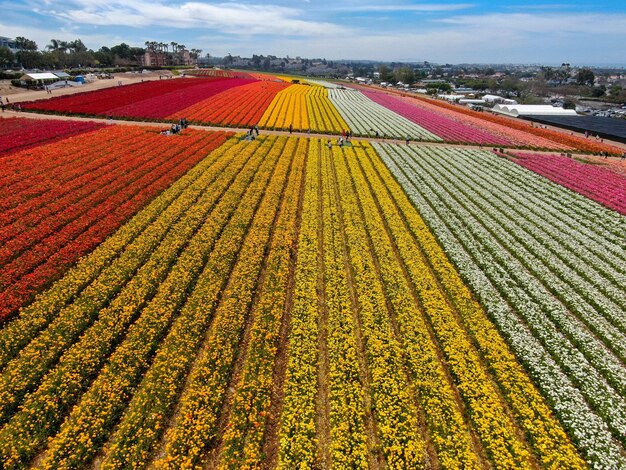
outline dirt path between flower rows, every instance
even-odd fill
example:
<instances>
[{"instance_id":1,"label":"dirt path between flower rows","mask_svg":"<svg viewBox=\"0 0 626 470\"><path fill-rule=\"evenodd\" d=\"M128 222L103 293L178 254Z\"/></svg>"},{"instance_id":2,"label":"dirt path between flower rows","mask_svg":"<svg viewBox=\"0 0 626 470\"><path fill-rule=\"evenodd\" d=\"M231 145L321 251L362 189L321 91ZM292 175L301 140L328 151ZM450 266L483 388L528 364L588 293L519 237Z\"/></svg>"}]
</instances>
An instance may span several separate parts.
<instances>
[{"instance_id":1,"label":"dirt path between flower rows","mask_svg":"<svg viewBox=\"0 0 626 470\"><path fill-rule=\"evenodd\" d=\"M0 118L19 117L33 119L96 122L122 125L155 127L164 130L170 129L171 123L166 123L113 119L45 114L21 111L22 112L5 110L0 116ZM513 151L517 153L538 154L562 154L558 149L549 151L511 148L491 145L461 144L438 142L411 141L409 145L413 146L478 149L489 150L496 148L502 148L506 151ZM293 136L297 137L318 138L336 144L337 136L325 134L302 132L294 132L260 129L261 133L266 135ZM227 131L241 133L248 133L248 128L190 125L189 128L210 131ZM383 142L401 144L405 144L404 139L361 137L352 137L352 141ZM587 158L593 158L599 161L605 157L594 157L584 152L570 151L571 155L583 155ZM605 140L604 143L623 148L626 152L626 144ZM621 157L607 157L608 160L618 161Z\"/></svg>"}]
</instances>

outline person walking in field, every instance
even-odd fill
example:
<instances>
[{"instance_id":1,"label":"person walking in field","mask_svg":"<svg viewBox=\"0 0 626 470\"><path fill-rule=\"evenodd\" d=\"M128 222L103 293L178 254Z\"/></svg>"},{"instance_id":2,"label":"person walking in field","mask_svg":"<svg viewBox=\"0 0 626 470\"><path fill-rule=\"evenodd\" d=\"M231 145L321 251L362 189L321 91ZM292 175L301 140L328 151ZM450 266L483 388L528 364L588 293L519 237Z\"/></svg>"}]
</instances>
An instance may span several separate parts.
<instances>
[{"instance_id":1,"label":"person walking in field","mask_svg":"<svg viewBox=\"0 0 626 470\"><path fill-rule=\"evenodd\" d=\"M289 127L289 134L292 134L293 128L292 124L290 124Z\"/></svg>"}]
</instances>

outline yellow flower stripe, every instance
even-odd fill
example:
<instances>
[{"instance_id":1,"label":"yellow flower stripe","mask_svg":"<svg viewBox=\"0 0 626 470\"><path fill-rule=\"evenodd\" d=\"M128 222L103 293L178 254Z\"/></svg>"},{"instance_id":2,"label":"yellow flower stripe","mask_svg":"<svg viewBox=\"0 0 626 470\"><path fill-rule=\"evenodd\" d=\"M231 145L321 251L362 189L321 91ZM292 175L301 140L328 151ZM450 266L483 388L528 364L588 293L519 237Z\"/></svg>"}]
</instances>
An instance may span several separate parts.
<instances>
[{"instance_id":1,"label":"yellow flower stripe","mask_svg":"<svg viewBox=\"0 0 626 470\"><path fill-rule=\"evenodd\" d=\"M293 304L291 315L291 331L289 341L289 359L285 378L283 408L279 438L280 447L278 469L310 468L314 466L316 455L316 406L318 367L318 268L318 260L322 257L318 244L318 233L321 221L318 211L319 201L318 153L320 149L320 142L315 139L310 142L306 171L300 232L298 242L298 259L294 285Z\"/></svg>"},{"instance_id":2,"label":"yellow flower stripe","mask_svg":"<svg viewBox=\"0 0 626 470\"><path fill-rule=\"evenodd\" d=\"M72 405L87 384L86 379L98 371L109 352L141 309L144 303L158 287L167 287L167 283L159 285L189 239L204 221L216 200L231 184L235 175L248 159L249 155L223 172L212 187L215 191L205 191L201 197L170 230L158 247L127 284L127 278L119 277L117 283L118 290L123 287L118 295L107 308L98 312L98 320L63 354L55 368L49 370L50 355L67 339L55 334L56 330L64 331L62 326L80 323L82 317L87 316L93 307L89 303L77 302L60 314L50 328L30 345L5 372L17 376L21 372L21 388L27 387L38 375L47 374L43 382L35 392L29 395L20 410L2 430L0 434L2 442L11 442L11 458L19 453L22 458L37 450L44 442L48 434L58 426L65 410ZM241 192L235 192L229 199L232 212L240 198ZM253 177L258 161L253 163L245 176L249 182ZM36 368L29 362L34 355L40 359ZM18 389L18 383L14 378L11 383L14 389ZM186 295L186 288L182 287L179 296ZM0 446L0 453L5 455L5 449ZM105 398L113 399L114 394ZM50 343L56 340L53 348Z\"/></svg>"},{"instance_id":3,"label":"yellow flower stripe","mask_svg":"<svg viewBox=\"0 0 626 470\"><path fill-rule=\"evenodd\" d=\"M300 130L304 130L309 128L309 124L308 113L306 107L306 94L310 88L302 85L292 85L277 94L270 105L261 118L259 122L259 127L287 130L291 124L293 129Z\"/></svg>"},{"instance_id":4,"label":"yellow flower stripe","mask_svg":"<svg viewBox=\"0 0 626 470\"><path fill-rule=\"evenodd\" d=\"M291 259L296 241L298 218L297 214L308 146L308 140L300 139L296 150L293 171L288 183L283 200L280 218L275 230L268 259L264 285L260 286L261 294L254 311L255 318L250 333L250 341L244 367L240 378L235 387L232 409L228 427L223 437L223 449L219 464L220 468L254 468L264 459L261 454L267 416L269 411L272 387L274 361L276 356L282 319L286 305L290 271Z\"/></svg>"},{"instance_id":5,"label":"yellow flower stripe","mask_svg":"<svg viewBox=\"0 0 626 470\"><path fill-rule=\"evenodd\" d=\"M311 86L309 91L306 96L308 108L311 130L322 133L326 133L337 134L350 129L347 123L346 123L328 97L328 90L320 86Z\"/></svg>"},{"instance_id":6,"label":"yellow flower stripe","mask_svg":"<svg viewBox=\"0 0 626 470\"><path fill-rule=\"evenodd\" d=\"M371 379L372 398L383 455L389 468L416 468L424 465L425 444L420 435L419 429L418 410L413 400L412 392L405 373L402 348L393 331L386 303L386 297L376 272L376 267L370 253L366 233L363 229L363 220L346 165L346 159L356 158L353 148L347 148L343 151L338 147L334 147L331 163L335 168L335 183L339 195L340 207L336 208L342 215L343 229L334 235L339 239L344 235L349 257L346 261L351 263L358 303L358 313L363 336L367 338L366 353Z\"/></svg>"},{"instance_id":7,"label":"yellow flower stripe","mask_svg":"<svg viewBox=\"0 0 626 470\"><path fill-rule=\"evenodd\" d=\"M478 461L470 439L470 432L463 419L462 411L457 402L451 385L446 376L424 318L424 312L414 301L401 268L393 254L393 244L404 243L405 239L390 240L385 234L385 226L376 206L373 194L368 188L368 182L357 164L366 157L362 148L356 147L355 157L346 159L361 204L366 215L363 226L370 235L375 254L380 261L381 275L386 289L386 293L397 317L399 331L404 341L402 345L414 378L417 398L424 410L426 424L437 453L437 458L442 468L478 468ZM382 189L371 180L373 192L377 194Z\"/></svg>"},{"instance_id":8,"label":"yellow flower stripe","mask_svg":"<svg viewBox=\"0 0 626 470\"><path fill-rule=\"evenodd\" d=\"M271 176L282 149L282 142L264 156L262 166L244 195L240 200L238 208L213 248L207 264L198 279L194 289L166 337L161 343L153 361L127 408L115 434L111 438L112 443L102 463L102 469L122 469L138 467L145 464L160 436L187 372L211 321L211 316L247 233L264 190Z\"/></svg>"},{"instance_id":9,"label":"yellow flower stripe","mask_svg":"<svg viewBox=\"0 0 626 470\"><path fill-rule=\"evenodd\" d=\"M65 276L37 298L32 304L21 311L19 316L0 331L0 369L4 368L8 362L52 320L59 311L96 278L100 275L102 280L101 285L97 290L89 290L91 304L98 305L113 295L114 290L107 288L113 284L112 279L106 277L118 263L128 266L130 262L135 262L135 268L142 263L166 233L170 225L180 218L195 200L221 172L228 162L219 158L222 154L236 143L236 139L229 139L226 143L203 160L158 197L94 250L90 255L80 260Z\"/></svg>"},{"instance_id":10,"label":"yellow flower stripe","mask_svg":"<svg viewBox=\"0 0 626 470\"><path fill-rule=\"evenodd\" d=\"M176 425L168 434L166 451L167 457L157 462L157 468L193 468L200 462L209 443L216 438L217 421L231 373L237 354L238 341L243 331L262 265L265 251L292 163L297 143L297 139L290 139L281 155L274 175L240 252L239 257L221 301L215 313L209 334L202 349L200 359L195 366L189 379L189 383L180 401L180 417ZM278 223L284 222L284 216Z\"/></svg>"},{"instance_id":11,"label":"yellow flower stripe","mask_svg":"<svg viewBox=\"0 0 626 470\"><path fill-rule=\"evenodd\" d=\"M465 327L474 340L489 369L509 404L518 424L526 435L534 453L542 465L548 468L587 468L561 426L504 341L460 277L431 232L377 155L367 146L369 157L362 159L364 169L370 181L381 189L376 191L383 209L390 220L396 219L400 225L400 217L405 217L413 236L428 257L436 274L456 307ZM395 203L402 212L401 216L397 211Z\"/></svg>"},{"instance_id":12,"label":"yellow flower stripe","mask_svg":"<svg viewBox=\"0 0 626 470\"><path fill-rule=\"evenodd\" d=\"M253 145L239 144L221 157L238 163L223 174L222 189L215 187L216 192L208 191L193 209L189 211L190 219L202 224L185 249L178 257L171 271L160 285L156 294L142 311L137 321L129 328L125 338L63 425L59 434L51 441L46 461L42 464L46 468L58 468L66 465L75 466L92 457L97 450L96 446L85 444L88 436L90 442L99 441L105 437L127 402L129 394L137 383L137 377L144 369L148 360L182 304L193 281L199 274L220 231L229 219L262 161L258 156L251 158L258 150L258 142ZM179 243L189 238L186 227L180 223L171 227L170 237ZM70 350L78 361L83 361L95 353L83 350L77 344ZM74 378L86 372L84 367L74 372ZM110 331L95 336L103 341ZM53 410L48 407L46 415L49 422ZM69 397L67 382L64 386L66 401ZM152 265L148 270L148 275L154 275L155 269ZM128 309L133 304L126 302L123 308ZM41 387L35 395L40 395L45 388ZM60 401L56 407L60 407L66 402ZM155 254L164 249L162 244ZM187 225L193 231L194 225ZM54 374L57 382L59 374ZM247 166L239 172L246 162ZM65 366L64 370L72 370ZM216 199L225 191L221 198Z\"/></svg>"},{"instance_id":13,"label":"yellow flower stripe","mask_svg":"<svg viewBox=\"0 0 626 470\"><path fill-rule=\"evenodd\" d=\"M330 384L330 413L331 435L330 452L332 465L337 468L352 468L367 467L368 463L367 439L365 426L364 391L361 381L354 322L352 316L352 308L340 237L340 226L337 202L333 193L329 151L325 147L322 159L321 180L323 200L323 225L325 280L325 288L328 313L328 349Z\"/></svg>"},{"instance_id":14,"label":"yellow flower stripe","mask_svg":"<svg viewBox=\"0 0 626 470\"><path fill-rule=\"evenodd\" d=\"M498 391L484 366L467 333L456 317L457 313L450 305L428 266L427 262L417 249L405 250L409 244L397 243L399 250L437 338L441 345L451 372L458 384L458 389L466 404L468 414L489 457L497 468L521 467L526 468L531 466L529 453L524 442L519 439L514 426L499 396ZM397 236L410 236L398 221L390 220L389 225ZM445 258L441 259L431 258L433 264L444 262Z\"/></svg>"},{"instance_id":15,"label":"yellow flower stripe","mask_svg":"<svg viewBox=\"0 0 626 470\"><path fill-rule=\"evenodd\" d=\"M328 92L324 87L295 84L278 93L259 121L259 126L270 129L287 130L291 124L294 130L330 133L338 134L343 130L349 130L349 128L328 97Z\"/></svg>"}]
</instances>

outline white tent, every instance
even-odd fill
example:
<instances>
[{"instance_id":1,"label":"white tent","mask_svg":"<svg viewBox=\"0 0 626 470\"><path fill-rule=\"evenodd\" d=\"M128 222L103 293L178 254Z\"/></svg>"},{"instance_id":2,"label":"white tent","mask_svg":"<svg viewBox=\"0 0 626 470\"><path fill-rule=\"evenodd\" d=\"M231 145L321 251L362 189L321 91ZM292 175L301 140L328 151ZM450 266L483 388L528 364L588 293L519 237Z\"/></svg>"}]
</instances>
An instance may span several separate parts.
<instances>
[{"instance_id":1,"label":"white tent","mask_svg":"<svg viewBox=\"0 0 626 470\"><path fill-rule=\"evenodd\" d=\"M533 115L571 116L575 116L578 114L573 110L568 110L558 107L554 107L550 105L508 105L500 104L493 107L492 111L514 117Z\"/></svg>"},{"instance_id":2,"label":"white tent","mask_svg":"<svg viewBox=\"0 0 626 470\"><path fill-rule=\"evenodd\" d=\"M466 95L464 95L458 94L460 95L452 94L448 95L444 94L440 94L439 93L438 98L443 99L450 101L454 101L462 99L466 97Z\"/></svg>"},{"instance_id":3,"label":"white tent","mask_svg":"<svg viewBox=\"0 0 626 470\"><path fill-rule=\"evenodd\" d=\"M56 80L60 77L58 77L54 74L49 72L44 72L46 73L27 73L24 75L24 79L25 78L33 80Z\"/></svg>"},{"instance_id":4,"label":"white tent","mask_svg":"<svg viewBox=\"0 0 626 470\"><path fill-rule=\"evenodd\" d=\"M461 104L484 104L486 103L485 100L479 99L460 99L459 102Z\"/></svg>"}]
</instances>

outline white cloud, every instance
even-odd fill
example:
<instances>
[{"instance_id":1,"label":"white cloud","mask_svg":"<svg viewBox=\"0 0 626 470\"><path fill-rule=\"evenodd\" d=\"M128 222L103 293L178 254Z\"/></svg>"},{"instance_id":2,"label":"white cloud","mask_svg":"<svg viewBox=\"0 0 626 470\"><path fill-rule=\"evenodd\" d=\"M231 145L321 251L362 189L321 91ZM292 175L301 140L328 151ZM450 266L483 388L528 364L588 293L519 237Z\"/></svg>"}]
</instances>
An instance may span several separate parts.
<instances>
[{"instance_id":1,"label":"white cloud","mask_svg":"<svg viewBox=\"0 0 626 470\"><path fill-rule=\"evenodd\" d=\"M258 5L233 2L229 3L211 4L191 1L179 4L158 2L151 2L144 0L112 0L105 2L98 0L70 0L70 6L61 9L50 9L47 13L58 18L74 23L105 26L116 25L138 28L152 26L183 28L202 28L211 29L231 34L268 34L282 36L317 36L323 34L340 34L346 29L330 23L302 20L302 13L299 9L269 5Z\"/></svg>"},{"instance_id":2,"label":"white cloud","mask_svg":"<svg viewBox=\"0 0 626 470\"><path fill-rule=\"evenodd\" d=\"M254 52L270 53L280 56L285 54L338 59L417 60L457 63L465 62L480 63L548 63L559 64L565 61L575 64L624 64L623 49L618 46L626 41L626 15L592 14L547 15L535 14L494 14L488 15L455 16L442 21L426 23L417 31L374 32L370 33L354 32L341 38L340 47L333 36L322 36L313 41L305 41L292 38L265 42L262 48L253 41L240 41L238 46L230 42L228 52L244 55ZM217 56L223 51L216 51Z\"/></svg>"},{"instance_id":3,"label":"white cloud","mask_svg":"<svg viewBox=\"0 0 626 470\"><path fill-rule=\"evenodd\" d=\"M400 12L404 11L411 12L439 12L454 11L472 8L476 5L468 3L462 3L458 4L414 4L410 5L392 4L381 4L377 5L373 4L366 5L344 6L333 8L334 11L367 12Z\"/></svg>"}]
</instances>

